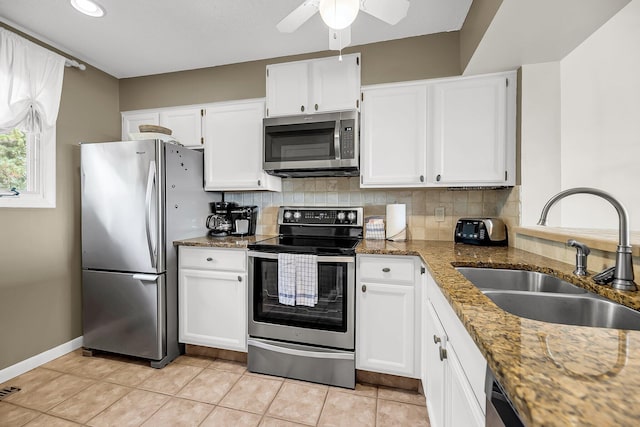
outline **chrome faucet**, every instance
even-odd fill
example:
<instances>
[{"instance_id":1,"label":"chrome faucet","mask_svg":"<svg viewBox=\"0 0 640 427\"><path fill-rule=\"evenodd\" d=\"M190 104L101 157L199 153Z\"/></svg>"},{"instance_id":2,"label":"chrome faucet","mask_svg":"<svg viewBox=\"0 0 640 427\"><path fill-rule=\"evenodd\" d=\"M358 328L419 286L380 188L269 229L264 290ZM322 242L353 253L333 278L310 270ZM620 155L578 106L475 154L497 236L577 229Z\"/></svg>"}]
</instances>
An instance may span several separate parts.
<instances>
[{"instance_id":1,"label":"chrome faucet","mask_svg":"<svg viewBox=\"0 0 640 427\"><path fill-rule=\"evenodd\" d=\"M632 260L632 249L630 243L630 236L628 214L623 205L608 193L594 188L580 187L562 191L551 198L545 205L542 210L538 225L545 226L550 208L558 201L568 196L575 194L591 194L603 198L613 205L618 214L619 220L619 242L616 251L616 262L613 276L612 287L619 290L636 291L637 287L634 281L634 276Z\"/></svg>"}]
</instances>

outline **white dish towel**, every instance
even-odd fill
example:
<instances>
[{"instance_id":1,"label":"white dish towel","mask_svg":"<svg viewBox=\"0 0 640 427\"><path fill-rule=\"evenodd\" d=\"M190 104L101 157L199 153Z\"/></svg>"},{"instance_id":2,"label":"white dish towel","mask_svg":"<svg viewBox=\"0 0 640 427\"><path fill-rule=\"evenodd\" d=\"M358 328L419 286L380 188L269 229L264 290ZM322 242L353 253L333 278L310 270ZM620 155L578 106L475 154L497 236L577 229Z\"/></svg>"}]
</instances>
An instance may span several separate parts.
<instances>
[{"instance_id":1,"label":"white dish towel","mask_svg":"<svg viewBox=\"0 0 640 427\"><path fill-rule=\"evenodd\" d=\"M285 305L294 306L296 299L296 263L293 254L283 253L278 253L278 295L279 303Z\"/></svg>"},{"instance_id":2,"label":"white dish towel","mask_svg":"<svg viewBox=\"0 0 640 427\"><path fill-rule=\"evenodd\" d=\"M318 301L318 282L317 255L308 255L299 254L295 255L294 254L296 270L296 305L314 307Z\"/></svg>"},{"instance_id":3,"label":"white dish towel","mask_svg":"<svg viewBox=\"0 0 640 427\"><path fill-rule=\"evenodd\" d=\"M311 255L283 253L278 253L278 289L279 303L286 305L300 305L314 307L318 301L318 285L317 256Z\"/></svg>"}]
</instances>

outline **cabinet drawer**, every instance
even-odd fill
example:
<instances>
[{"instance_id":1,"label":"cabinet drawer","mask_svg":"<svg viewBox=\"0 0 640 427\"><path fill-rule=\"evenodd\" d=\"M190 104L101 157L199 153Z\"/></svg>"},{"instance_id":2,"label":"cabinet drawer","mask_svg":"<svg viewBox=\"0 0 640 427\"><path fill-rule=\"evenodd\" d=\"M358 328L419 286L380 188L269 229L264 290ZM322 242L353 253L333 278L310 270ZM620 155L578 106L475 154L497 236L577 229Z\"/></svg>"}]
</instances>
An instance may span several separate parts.
<instances>
[{"instance_id":1,"label":"cabinet drawer","mask_svg":"<svg viewBox=\"0 0 640 427\"><path fill-rule=\"evenodd\" d=\"M400 256L361 256L359 262L359 280L371 280L389 282L400 282L413 284L416 266L414 261L414 257Z\"/></svg>"},{"instance_id":2,"label":"cabinet drawer","mask_svg":"<svg viewBox=\"0 0 640 427\"><path fill-rule=\"evenodd\" d=\"M237 271L246 272L246 250L237 250L210 248L200 248L180 246L179 251L179 268L189 268L219 270Z\"/></svg>"}]
</instances>

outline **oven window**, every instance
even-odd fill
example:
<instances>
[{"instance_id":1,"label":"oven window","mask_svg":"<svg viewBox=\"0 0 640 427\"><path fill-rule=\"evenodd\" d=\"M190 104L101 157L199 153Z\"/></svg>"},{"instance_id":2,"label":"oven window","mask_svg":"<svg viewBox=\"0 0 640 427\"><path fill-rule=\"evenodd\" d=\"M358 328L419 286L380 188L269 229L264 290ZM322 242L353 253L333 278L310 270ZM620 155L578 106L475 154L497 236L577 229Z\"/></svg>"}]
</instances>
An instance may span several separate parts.
<instances>
[{"instance_id":1,"label":"oven window","mask_svg":"<svg viewBox=\"0 0 640 427\"><path fill-rule=\"evenodd\" d=\"M278 301L278 260L255 258L254 264L253 315L254 321L314 329L341 332L347 332L347 307L348 263L318 263L318 302L315 307L282 305Z\"/></svg>"},{"instance_id":2,"label":"oven window","mask_svg":"<svg viewBox=\"0 0 640 427\"><path fill-rule=\"evenodd\" d=\"M321 160L332 160L336 158L334 138L334 130L335 122L323 122L321 123L312 123L296 125L280 126L270 126L265 129L265 162L271 162L298 161Z\"/></svg>"}]
</instances>

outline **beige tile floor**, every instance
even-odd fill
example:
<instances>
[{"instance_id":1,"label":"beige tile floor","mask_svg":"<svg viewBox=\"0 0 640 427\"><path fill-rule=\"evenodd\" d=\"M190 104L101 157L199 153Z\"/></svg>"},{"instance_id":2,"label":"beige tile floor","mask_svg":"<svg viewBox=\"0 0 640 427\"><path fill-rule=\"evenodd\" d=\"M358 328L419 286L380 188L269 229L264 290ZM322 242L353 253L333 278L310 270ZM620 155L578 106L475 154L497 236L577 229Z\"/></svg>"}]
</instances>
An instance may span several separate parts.
<instances>
[{"instance_id":1,"label":"beige tile floor","mask_svg":"<svg viewBox=\"0 0 640 427\"><path fill-rule=\"evenodd\" d=\"M0 402L0 426L34 426L61 427L82 425L95 427L112 426L231 426L235 427L252 426L282 427L297 426L429 426L424 396L403 390L360 384L353 390L339 388L251 373L247 371L244 364L224 360L184 355L163 369L157 370L135 360L105 356L83 357L79 349L0 385L20 387L21 391L8 396Z\"/></svg>"}]
</instances>

